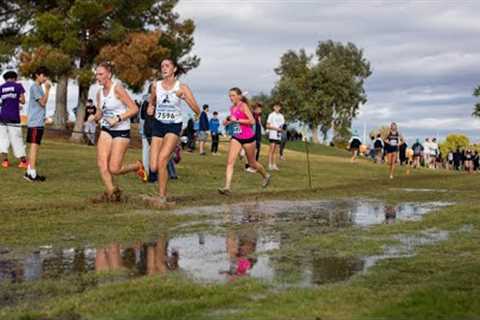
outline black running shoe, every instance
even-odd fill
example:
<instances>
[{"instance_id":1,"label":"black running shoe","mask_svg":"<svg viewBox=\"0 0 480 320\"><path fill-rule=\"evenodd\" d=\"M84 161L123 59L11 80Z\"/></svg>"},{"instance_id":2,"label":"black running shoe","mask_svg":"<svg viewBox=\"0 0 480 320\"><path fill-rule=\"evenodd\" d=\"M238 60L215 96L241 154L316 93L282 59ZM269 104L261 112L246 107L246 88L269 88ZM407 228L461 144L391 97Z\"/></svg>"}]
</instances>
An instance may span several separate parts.
<instances>
[{"instance_id":1,"label":"black running shoe","mask_svg":"<svg viewBox=\"0 0 480 320\"><path fill-rule=\"evenodd\" d=\"M42 182L46 180L46 177L38 175L37 174L35 178L30 175L31 174L25 173L24 178L25 179L28 181L33 182Z\"/></svg>"}]
</instances>

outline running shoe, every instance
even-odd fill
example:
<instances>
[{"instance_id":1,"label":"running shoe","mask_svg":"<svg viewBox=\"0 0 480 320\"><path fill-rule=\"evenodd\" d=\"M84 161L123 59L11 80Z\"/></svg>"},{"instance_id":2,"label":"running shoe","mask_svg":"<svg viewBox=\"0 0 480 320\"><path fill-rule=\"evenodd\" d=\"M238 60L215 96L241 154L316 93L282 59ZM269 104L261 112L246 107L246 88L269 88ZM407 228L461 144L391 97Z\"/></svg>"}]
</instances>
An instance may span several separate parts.
<instances>
[{"instance_id":1,"label":"running shoe","mask_svg":"<svg viewBox=\"0 0 480 320\"><path fill-rule=\"evenodd\" d=\"M142 198L146 201L146 203L152 207L159 209L169 209L175 207L176 203L175 201L168 201L167 197L155 196L147 196Z\"/></svg>"},{"instance_id":2,"label":"running shoe","mask_svg":"<svg viewBox=\"0 0 480 320\"><path fill-rule=\"evenodd\" d=\"M9 166L9 161L8 160L4 160L3 162L2 160L1 166L4 168L8 168Z\"/></svg>"},{"instance_id":3,"label":"running shoe","mask_svg":"<svg viewBox=\"0 0 480 320\"><path fill-rule=\"evenodd\" d=\"M221 195L230 196L231 194L231 190L226 188L218 188L217 190Z\"/></svg>"},{"instance_id":4,"label":"running shoe","mask_svg":"<svg viewBox=\"0 0 480 320\"><path fill-rule=\"evenodd\" d=\"M27 169L28 167L28 162L26 161L21 161L18 166L18 168L23 169Z\"/></svg>"},{"instance_id":5,"label":"running shoe","mask_svg":"<svg viewBox=\"0 0 480 320\"><path fill-rule=\"evenodd\" d=\"M270 184L271 179L271 175L269 174L268 173L267 177L264 178L262 183L262 187L265 188Z\"/></svg>"},{"instance_id":6,"label":"running shoe","mask_svg":"<svg viewBox=\"0 0 480 320\"><path fill-rule=\"evenodd\" d=\"M246 172L251 173L256 173L257 171L257 170L251 167L249 167L245 169Z\"/></svg>"},{"instance_id":7,"label":"running shoe","mask_svg":"<svg viewBox=\"0 0 480 320\"><path fill-rule=\"evenodd\" d=\"M34 177L27 173L25 173L24 178L25 179L28 181L33 182L44 182L46 179L46 177L38 175L37 175Z\"/></svg>"},{"instance_id":8,"label":"running shoe","mask_svg":"<svg viewBox=\"0 0 480 320\"><path fill-rule=\"evenodd\" d=\"M115 187L112 194L110 195L109 196L109 201L112 202L126 202L127 200L127 198L123 193L118 187Z\"/></svg>"},{"instance_id":9,"label":"running shoe","mask_svg":"<svg viewBox=\"0 0 480 320\"><path fill-rule=\"evenodd\" d=\"M137 171L137 176L140 177L141 181L145 183L148 181L148 176L142 162L139 160L136 161L139 163L140 167Z\"/></svg>"},{"instance_id":10,"label":"running shoe","mask_svg":"<svg viewBox=\"0 0 480 320\"><path fill-rule=\"evenodd\" d=\"M91 199L91 202L95 204L104 203L111 201L108 199L110 198L107 192L105 192L98 194L98 195Z\"/></svg>"}]
</instances>

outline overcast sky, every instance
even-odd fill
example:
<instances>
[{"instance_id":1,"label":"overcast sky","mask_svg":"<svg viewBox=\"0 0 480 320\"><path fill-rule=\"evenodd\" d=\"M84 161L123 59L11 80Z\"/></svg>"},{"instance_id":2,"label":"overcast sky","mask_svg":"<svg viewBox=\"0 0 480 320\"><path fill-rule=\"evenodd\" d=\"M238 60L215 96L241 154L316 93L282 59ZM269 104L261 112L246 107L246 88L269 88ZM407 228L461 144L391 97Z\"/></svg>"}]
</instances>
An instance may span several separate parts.
<instances>
[{"instance_id":1,"label":"overcast sky","mask_svg":"<svg viewBox=\"0 0 480 320\"><path fill-rule=\"evenodd\" d=\"M474 87L480 83L480 42L475 41L480 32L480 1L455 0L403 1L388 0L384 1L362 0L352 1L293 0L181 0L176 9L183 18L192 18L196 24L194 53L201 57L201 64L183 79L192 89L200 104L208 103L213 111L227 112L228 107L227 90L236 85L253 95L262 92L269 93L278 78L273 71L279 63L280 56L290 49L297 50L304 48L310 53L314 53L319 41L330 40L353 43L364 50L364 56L371 62L373 73L366 83L368 103L362 107L353 127L362 135L364 124L369 130L397 121L401 131L410 141L416 137L438 136L443 137L450 132L462 132L479 142L480 121L471 117L475 100L472 94ZM70 86L69 95L69 107L76 105L77 88ZM53 98L48 109L53 112Z\"/></svg>"},{"instance_id":2,"label":"overcast sky","mask_svg":"<svg viewBox=\"0 0 480 320\"><path fill-rule=\"evenodd\" d=\"M366 85L368 103L362 107L354 126L362 133L364 124L370 129L396 121L405 135L411 138L440 135L455 131L463 131L472 137L479 137L480 121L471 117L475 100L472 96L473 88L479 83L480 45L475 39L480 33L480 1L397 1L393 0L383 1L259 0L181 0L177 9L183 18L192 18L196 24L194 53L201 58L200 67L194 70L184 79L194 91L200 103L209 103L212 109L225 110L229 107L226 92L231 86L237 86L254 94L261 92L270 92L277 78L273 70L279 63L280 56L288 50L305 48L309 53L313 53L319 41L331 40L345 42L351 41L364 50L365 57L371 62L373 73Z\"/></svg>"}]
</instances>

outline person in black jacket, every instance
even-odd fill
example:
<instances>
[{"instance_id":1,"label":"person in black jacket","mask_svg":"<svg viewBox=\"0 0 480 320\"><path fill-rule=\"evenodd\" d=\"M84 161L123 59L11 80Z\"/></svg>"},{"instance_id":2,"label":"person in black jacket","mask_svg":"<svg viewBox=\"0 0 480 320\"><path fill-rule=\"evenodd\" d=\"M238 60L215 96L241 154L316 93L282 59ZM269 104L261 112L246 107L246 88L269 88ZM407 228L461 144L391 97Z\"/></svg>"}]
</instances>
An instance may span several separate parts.
<instances>
[{"instance_id":1,"label":"person in black jacket","mask_svg":"<svg viewBox=\"0 0 480 320\"><path fill-rule=\"evenodd\" d=\"M399 151L400 165L402 165L407 164L407 161L406 150L408 146L406 142L402 139L401 139L399 147Z\"/></svg>"},{"instance_id":2,"label":"person in black jacket","mask_svg":"<svg viewBox=\"0 0 480 320\"><path fill-rule=\"evenodd\" d=\"M198 134L199 148L200 155L205 155L205 143L208 138L209 124L208 114L207 116L209 106L206 104L202 106L203 110L200 115L199 122L199 130Z\"/></svg>"}]
</instances>

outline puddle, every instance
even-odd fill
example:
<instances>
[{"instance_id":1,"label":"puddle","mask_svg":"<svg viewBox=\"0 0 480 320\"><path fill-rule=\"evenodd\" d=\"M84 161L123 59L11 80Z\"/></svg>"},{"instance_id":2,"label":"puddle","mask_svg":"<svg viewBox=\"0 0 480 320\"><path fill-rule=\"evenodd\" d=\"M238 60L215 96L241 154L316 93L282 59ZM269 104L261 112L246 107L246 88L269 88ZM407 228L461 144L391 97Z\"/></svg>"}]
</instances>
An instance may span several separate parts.
<instances>
[{"instance_id":1,"label":"puddle","mask_svg":"<svg viewBox=\"0 0 480 320\"><path fill-rule=\"evenodd\" d=\"M394 258L410 257L415 255L415 249L420 246L431 245L448 239L449 235L448 231L427 230L415 235L398 235L393 238L401 242L397 245L386 246L382 255L369 256L364 258L365 263L363 270L365 272L370 268L382 260Z\"/></svg>"},{"instance_id":2,"label":"puddle","mask_svg":"<svg viewBox=\"0 0 480 320\"><path fill-rule=\"evenodd\" d=\"M259 222L263 224L294 223L310 223L317 226L340 227L346 227L354 225L365 226L383 223L387 220L418 220L429 211L450 205L453 203L441 202L403 203L394 207L396 214L386 214L386 204L380 201L360 200L343 200L325 201L273 201L217 206L208 206L197 208L188 208L174 211L177 214L182 215L187 214L223 216L225 218L208 221L212 224L251 222Z\"/></svg>"},{"instance_id":3,"label":"puddle","mask_svg":"<svg viewBox=\"0 0 480 320\"><path fill-rule=\"evenodd\" d=\"M399 236L399 246L387 247L383 255L357 258L351 257L327 257L300 252L298 257L282 255L282 248L289 244L291 232L305 233L320 232L325 227L367 226L382 223L394 223L398 220L416 220L431 210L448 205L447 203L405 203L394 207L386 206L383 202L358 200L342 201L276 201L238 205L177 210L176 214L208 214L208 222L212 227L208 232L182 235L173 232L160 234L153 241L132 243L126 247L116 243L100 248L89 247L60 249L50 245L41 247L27 256L17 257L13 251L0 255L0 281L17 282L58 278L63 276L89 272L122 271L129 278L172 272L180 272L197 282L227 282L247 276L282 285L313 286L347 280L356 273L366 271L381 259L413 255L417 246L445 240L449 233L427 233L412 237ZM275 256L269 253L275 249Z\"/></svg>"}]
</instances>

